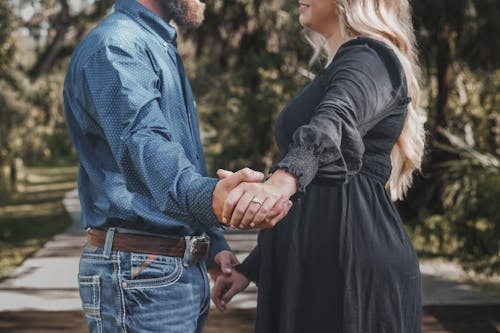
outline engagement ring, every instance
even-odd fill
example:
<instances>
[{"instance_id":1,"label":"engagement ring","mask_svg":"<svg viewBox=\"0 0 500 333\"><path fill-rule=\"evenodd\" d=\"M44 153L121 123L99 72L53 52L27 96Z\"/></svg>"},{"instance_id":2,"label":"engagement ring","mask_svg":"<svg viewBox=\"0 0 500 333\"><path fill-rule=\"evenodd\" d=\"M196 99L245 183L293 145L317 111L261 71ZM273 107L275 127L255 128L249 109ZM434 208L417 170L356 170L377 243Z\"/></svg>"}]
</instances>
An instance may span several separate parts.
<instances>
[{"instance_id":1,"label":"engagement ring","mask_svg":"<svg viewBox=\"0 0 500 333\"><path fill-rule=\"evenodd\" d=\"M251 201L251 203L254 203L260 205L258 206L262 206L262 204L263 204L261 200L256 197L254 197Z\"/></svg>"}]
</instances>

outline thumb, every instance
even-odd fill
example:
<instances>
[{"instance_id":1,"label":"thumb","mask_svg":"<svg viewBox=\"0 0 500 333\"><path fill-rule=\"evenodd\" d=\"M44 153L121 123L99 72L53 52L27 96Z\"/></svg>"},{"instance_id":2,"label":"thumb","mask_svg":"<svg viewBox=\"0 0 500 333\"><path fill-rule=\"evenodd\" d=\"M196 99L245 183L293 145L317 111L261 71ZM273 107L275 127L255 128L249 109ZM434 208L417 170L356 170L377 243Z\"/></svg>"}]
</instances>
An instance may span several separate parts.
<instances>
[{"instance_id":1,"label":"thumb","mask_svg":"<svg viewBox=\"0 0 500 333\"><path fill-rule=\"evenodd\" d=\"M231 274L233 265L232 255L225 255L220 257L220 265L221 271L225 274Z\"/></svg>"},{"instance_id":2,"label":"thumb","mask_svg":"<svg viewBox=\"0 0 500 333\"><path fill-rule=\"evenodd\" d=\"M221 179L224 179L229 177L233 175L234 173L231 171L223 169L219 169L217 172L217 176Z\"/></svg>"},{"instance_id":3,"label":"thumb","mask_svg":"<svg viewBox=\"0 0 500 333\"><path fill-rule=\"evenodd\" d=\"M249 168L245 168L238 171L231 176L227 178L227 182L230 187L233 188L243 182L261 182L264 178L264 174L260 172L253 170Z\"/></svg>"}]
</instances>

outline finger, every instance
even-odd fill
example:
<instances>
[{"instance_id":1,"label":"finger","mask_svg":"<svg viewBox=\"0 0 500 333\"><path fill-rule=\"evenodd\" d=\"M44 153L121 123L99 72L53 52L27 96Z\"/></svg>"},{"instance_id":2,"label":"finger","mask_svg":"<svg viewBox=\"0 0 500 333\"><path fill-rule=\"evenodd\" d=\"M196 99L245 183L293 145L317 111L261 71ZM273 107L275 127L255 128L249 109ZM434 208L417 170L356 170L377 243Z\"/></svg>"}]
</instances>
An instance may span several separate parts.
<instances>
[{"instance_id":1,"label":"finger","mask_svg":"<svg viewBox=\"0 0 500 333\"><path fill-rule=\"evenodd\" d=\"M240 263L238 259L235 255L236 254L232 253L231 258L231 263L232 267L233 267L239 264Z\"/></svg>"},{"instance_id":2,"label":"finger","mask_svg":"<svg viewBox=\"0 0 500 333\"><path fill-rule=\"evenodd\" d=\"M253 218L253 219L250 224L250 227L255 228L259 228L259 226L266 218L274 206L279 205L279 203L283 201L283 197L279 199L278 200L278 201L272 198L267 198L266 200L260 208Z\"/></svg>"},{"instance_id":3,"label":"finger","mask_svg":"<svg viewBox=\"0 0 500 333\"><path fill-rule=\"evenodd\" d=\"M222 213L222 222L225 224L229 224L230 219L233 213L233 211L241 197L244 193L245 188L244 184L242 184L231 191L226 198L226 199L223 206Z\"/></svg>"},{"instance_id":4,"label":"finger","mask_svg":"<svg viewBox=\"0 0 500 333\"><path fill-rule=\"evenodd\" d=\"M246 191L241 197L233 211L230 222L231 227L232 226L241 228L246 226L242 225L241 226L241 221L246 212L249 207L250 203L254 196L253 191Z\"/></svg>"},{"instance_id":5,"label":"finger","mask_svg":"<svg viewBox=\"0 0 500 333\"><path fill-rule=\"evenodd\" d=\"M269 197L265 198L262 194L258 194L253 196L248 207L246 212L242 219L240 224L240 228L256 227L254 226L256 225L252 225L256 214L260 214L261 210L265 207L266 203L271 200L272 201ZM255 198L259 198L258 199L263 201L262 204L257 203L251 201Z\"/></svg>"},{"instance_id":6,"label":"finger","mask_svg":"<svg viewBox=\"0 0 500 333\"><path fill-rule=\"evenodd\" d=\"M224 274L229 275L232 273L232 269L233 265L231 260L232 259L227 256L225 256L221 259L220 268L221 266L221 270Z\"/></svg>"},{"instance_id":7,"label":"finger","mask_svg":"<svg viewBox=\"0 0 500 333\"><path fill-rule=\"evenodd\" d=\"M229 177L233 175L234 173L231 171L229 171L224 169L220 169L218 170L217 171L217 175L220 179L224 179Z\"/></svg>"},{"instance_id":8,"label":"finger","mask_svg":"<svg viewBox=\"0 0 500 333\"><path fill-rule=\"evenodd\" d=\"M235 283L233 283L231 287L231 288L224 293L222 297L222 300L224 303L225 304L229 303L234 296L235 295L240 291L238 287L237 287Z\"/></svg>"},{"instance_id":9,"label":"finger","mask_svg":"<svg viewBox=\"0 0 500 333\"><path fill-rule=\"evenodd\" d=\"M286 205L285 209L283 210L281 214L280 214L276 217L272 219L271 220L269 224L273 227L285 217L292 206L293 205L291 201L289 201Z\"/></svg>"},{"instance_id":10,"label":"finger","mask_svg":"<svg viewBox=\"0 0 500 333\"><path fill-rule=\"evenodd\" d=\"M234 188L235 187L242 182L261 182L264 178L264 174L260 172L255 171L249 168L245 168L240 170L235 173L230 177L226 179L227 183L230 188Z\"/></svg>"},{"instance_id":11,"label":"finger","mask_svg":"<svg viewBox=\"0 0 500 333\"><path fill-rule=\"evenodd\" d=\"M231 274L233 265L232 264L232 257L233 257L232 253L226 253L230 251L225 250L220 252L214 257L214 265L209 269L209 273L212 269L214 271L218 271L217 273Z\"/></svg>"},{"instance_id":12,"label":"finger","mask_svg":"<svg viewBox=\"0 0 500 333\"><path fill-rule=\"evenodd\" d=\"M283 196L279 199L268 213L266 217L264 218L268 223L273 219L281 214L286 207L287 201L289 201L288 198L287 198Z\"/></svg>"},{"instance_id":13,"label":"finger","mask_svg":"<svg viewBox=\"0 0 500 333\"><path fill-rule=\"evenodd\" d=\"M225 301L223 301L223 295L225 294L226 290L228 287L228 281L224 280L224 278L218 278L214 285L213 289L212 290L211 297L213 301L216 306L221 312L225 310Z\"/></svg>"}]
</instances>

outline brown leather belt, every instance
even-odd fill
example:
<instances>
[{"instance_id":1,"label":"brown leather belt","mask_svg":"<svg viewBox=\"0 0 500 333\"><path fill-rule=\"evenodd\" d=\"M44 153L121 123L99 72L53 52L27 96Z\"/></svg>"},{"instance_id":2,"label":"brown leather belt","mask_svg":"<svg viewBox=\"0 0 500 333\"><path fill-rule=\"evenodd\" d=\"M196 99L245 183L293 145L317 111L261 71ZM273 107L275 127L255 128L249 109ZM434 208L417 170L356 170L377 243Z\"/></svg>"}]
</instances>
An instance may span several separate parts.
<instances>
[{"instance_id":1,"label":"brown leather belt","mask_svg":"<svg viewBox=\"0 0 500 333\"><path fill-rule=\"evenodd\" d=\"M186 250L186 241L184 238L168 237L160 237L127 233L122 233L116 232L113 238L112 250L135 252L158 255L180 257L184 257ZM205 259L208 255L209 243L208 238L198 237L192 237L189 243L189 262L199 262ZM90 228L87 232L87 241L90 245L102 248L105 246L107 233L105 230Z\"/></svg>"}]
</instances>

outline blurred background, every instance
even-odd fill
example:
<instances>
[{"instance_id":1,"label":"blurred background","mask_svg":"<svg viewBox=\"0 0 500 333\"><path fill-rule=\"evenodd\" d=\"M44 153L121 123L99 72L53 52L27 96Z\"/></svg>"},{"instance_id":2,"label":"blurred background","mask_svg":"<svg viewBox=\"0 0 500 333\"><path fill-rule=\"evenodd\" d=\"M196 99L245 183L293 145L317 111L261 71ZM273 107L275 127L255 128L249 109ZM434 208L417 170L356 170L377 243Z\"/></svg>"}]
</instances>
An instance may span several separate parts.
<instances>
[{"instance_id":1,"label":"blurred background","mask_svg":"<svg viewBox=\"0 0 500 333\"><path fill-rule=\"evenodd\" d=\"M500 19L500 0L414 0L413 5L422 72L423 99L421 107L427 116L427 150L423 168L416 178L414 187L405 200L397 204L422 262L429 262L432 267L452 267L460 273L444 277L474 286L487 295L500 298ZM114 0L0 0L0 279L5 279L28 257L37 251L45 242L71 225L71 218L61 203L65 194L76 187L77 158L66 130L62 99L62 86L68 62L74 48L86 33L111 11ZM278 156L274 136L274 121L282 108L321 68L322 64L308 65L311 50L301 35L296 1L274 0L207 0L206 20L200 30L179 32L178 43L196 96L210 175L221 167L235 170L245 166L266 172Z\"/></svg>"}]
</instances>

